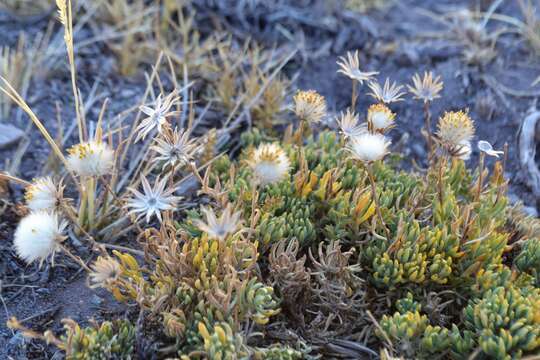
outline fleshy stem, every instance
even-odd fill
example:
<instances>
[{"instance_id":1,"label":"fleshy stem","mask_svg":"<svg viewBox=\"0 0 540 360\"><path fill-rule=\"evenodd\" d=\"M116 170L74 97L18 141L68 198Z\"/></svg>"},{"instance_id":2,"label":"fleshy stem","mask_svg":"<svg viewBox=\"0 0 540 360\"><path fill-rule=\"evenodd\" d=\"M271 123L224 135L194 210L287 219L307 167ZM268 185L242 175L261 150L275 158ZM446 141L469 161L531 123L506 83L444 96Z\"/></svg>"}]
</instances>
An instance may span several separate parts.
<instances>
[{"instance_id":1,"label":"fleshy stem","mask_svg":"<svg viewBox=\"0 0 540 360\"><path fill-rule=\"evenodd\" d=\"M377 215L385 231L388 241L390 238L390 232L385 223L380 210L380 204L378 196L377 196L375 179L374 178L373 173L372 166L369 162L366 166L367 171L371 186L372 196L375 202Z\"/></svg>"}]
</instances>

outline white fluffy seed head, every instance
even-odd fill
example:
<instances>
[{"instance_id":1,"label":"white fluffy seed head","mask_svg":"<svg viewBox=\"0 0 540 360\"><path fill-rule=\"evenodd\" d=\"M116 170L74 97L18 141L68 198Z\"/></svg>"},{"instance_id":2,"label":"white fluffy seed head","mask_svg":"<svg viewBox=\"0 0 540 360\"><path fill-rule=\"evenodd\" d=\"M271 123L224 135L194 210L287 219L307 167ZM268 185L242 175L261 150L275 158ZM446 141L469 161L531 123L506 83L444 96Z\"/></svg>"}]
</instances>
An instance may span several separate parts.
<instances>
[{"instance_id":1,"label":"white fluffy seed head","mask_svg":"<svg viewBox=\"0 0 540 360\"><path fill-rule=\"evenodd\" d=\"M278 182L283 179L289 174L290 162L284 150L276 144L261 144L254 152L248 162L255 174L260 185L265 185Z\"/></svg>"},{"instance_id":2,"label":"white fluffy seed head","mask_svg":"<svg viewBox=\"0 0 540 360\"><path fill-rule=\"evenodd\" d=\"M389 152L390 141L383 134L366 132L358 136L351 138L347 148L355 159L362 161L367 163L383 159L385 155Z\"/></svg>"},{"instance_id":3,"label":"white fluffy seed head","mask_svg":"<svg viewBox=\"0 0 540 360\"><path fill-rule=\"evenodd\" d=\"M31 211L50 210L54 210L63 196L63 189L61 185L56 185L50 177L46 177L42 178L39 178L33 181L31 185L26 188L25 194L25 198L27 206Z\"/></svg>"},{"instance_id":4,"label":"white fluffy seed head","mask_svg":"<svg viewBox=\"0 0 540 360\"><path fill-rule=\"evenodd\" d=\"M370 125L370 128L376 131L383 131L393 126L394 124L395 115L386 105L382 104L373 104L368 110L368 121Z\"/></svg>"},{"instance_id":5,"label":"white fluffy seed head","mask_svg":"<svg viewBox=\"0 0 540 360\"><path fill-rule=\"evenodd\" d=\"M68 150L69 155L67 160L69 166L72 171L81 176L102 176L108 174L111 170L114 164L114 152L105 142L91 141L89 142L85 142L75 145Z\"/></svg>"},{"instance_id":6,"label":"white fluffy seed head","mask_svg":"<svg viewBox=\"0 0 540 360\"><path fill-rule=\"evenodd\" d=\"M63 234L67 223L60 220L57 212L50 212L40 211L29 214L21 220L16 230L14 238L14 246L18 256L28 263L32 263L36 260L42 261L57 250L58 246L65 238Z\"/></svg>"}]
</instances>

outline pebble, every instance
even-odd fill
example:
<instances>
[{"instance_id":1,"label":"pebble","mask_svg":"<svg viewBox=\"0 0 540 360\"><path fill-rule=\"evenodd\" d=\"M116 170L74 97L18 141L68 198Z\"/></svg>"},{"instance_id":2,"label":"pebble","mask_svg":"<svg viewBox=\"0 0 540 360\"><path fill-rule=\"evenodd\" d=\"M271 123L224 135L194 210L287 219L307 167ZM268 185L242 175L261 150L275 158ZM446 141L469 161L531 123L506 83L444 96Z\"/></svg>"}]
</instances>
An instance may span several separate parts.
<instances>
[{"instance_id":1,"label":"pebble","mask_svg":"<svg viewBox=\"0 0 540 360\"><path fill-rule=\"evenodd\" d=\"M0 149L3 149L13 145L19 141L24 135L24 132L18 128L12 125L0 123Z\"/></svg>"}]
</instances>

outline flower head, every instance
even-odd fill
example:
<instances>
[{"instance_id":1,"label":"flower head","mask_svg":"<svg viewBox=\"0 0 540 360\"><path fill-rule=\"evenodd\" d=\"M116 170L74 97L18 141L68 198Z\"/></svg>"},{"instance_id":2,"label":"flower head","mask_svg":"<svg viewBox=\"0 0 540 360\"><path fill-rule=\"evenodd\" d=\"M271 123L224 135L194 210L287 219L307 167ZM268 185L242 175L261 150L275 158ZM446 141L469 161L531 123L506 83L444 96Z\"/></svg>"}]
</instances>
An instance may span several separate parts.
<instances>
[{"instance_id":1,"label":"flower head","mask_svg":"<svg viewBox=\"0 0 540 360\"><path fill-rule=\"evenodd\" d=\"M181 166L189 162L192 158L194 153L197 149L197 146L192 139L189 138L189 133L182 130L171 130L169 129L163 132L162 136L155 139L156 144L150 148L160 155L154 158L154 162L164 162L165 166L173 167L177 165Z\"/></svg>"},{"instance_id":2,"label":"flower head","mask_svg":"<svg viewBox=\"0 0 540 360\"><path fill-rule=\"evenodd\" d=\"M284 150L276 144L262 144L254 151L251 157L248 161L248 163L251 167L259 183L264 186L268 184L277 182L283 179L289 174L290 162Z\"/></svg>"},{"instance_id":3,"label":"flower head","mask_svg":"<svg viewBox=\"0 0 540 360\"><path fill-rule=\"evenodd\" d=\"M167 124L167 117L174 115L178 112L170 110L172 106L179 101L179 97L176 91L174 91L163 99L162 95L160 94L155 101L153 108L145 105L140 107L140 111L149 116L144 118L137 127L138 134L135 140L136 142L145 138L155 127L161 133L164 125Z\"/></svg>"},{"instance_id":4,"label":"flower head","mask_svg":"<svg viewBox=\"0 0 540 360\"><path fill-rule=\"evenodd\" d=\"M349 52L347 53L347 57L340 57L337 62L340 68L337 72L343 74L353 80L358 81L361 85L365 81L370 81L372 77L378 74L378 72L362 72L359 67L359 56L358 51L353 52L355 53Z\"/></svg>"},{"instance_id":5,"label":"flower head","mask_svg":"<svg viewBox=\"0 0 540 360\"><path fill-rule=\"evenodd\" d=\"M313 90L309 90L307 91L298 91L293 98L294 102L294 111L298 118L309 123L313 123L320 122L326 114L326 103L324 97Z\"/></svg>"},{"instance_id":6,"label":"flower head","mask_svg":"<svg viewBox=\"0 0 540 360\"><path fill-rule=\"evenodd\" d=\"M209 237L224 240L229 234L233 234L240 228L242 224L240 211L234 212L232 206L229 204L223 211L220 217L218 219L213 209L209 208L202 208L201 210L205 217L205 221L199 220L195 220L195 225L202 231L206 233Z\"/></svg>"},{"instance_id":7,"label":"flower head","mask_svg":"<svg viewBox=\"0 0 540 360\"><path fill-rule=\"evenodd\" d=\"M383 131L393 126L394 125L395 115L386 105L380 103L378 104L374 104L369 107L367 117L370 128L374 131Z\"/></svg>"},{"instance_id":8,"label":"flower head","mask_svg":"<svg viewBox=\"0 0 540 360\"><path fill-rule=\"evenodd\" d=\"M372 133L366 132L356 137L352 138L347 146L347 150L351 153L352 157L363 162L368 163L380 160L389 152L389 147L391 143L385 136L379 133Z\"/></svg>"},{"instance_id":9,"label":"flower head","mask_svg":"<svg viewBox=\"0 0 540 360\"><path fill-rule=\"evenodd\" d=\"M473 122L467 113L463 111L459 111L457 112L447 112L440 118L436 134L442 146L446 148L451 154L459 152L459 149L469 144L469 146L475 131Z\"/></svg>"},{"instance_id":10,"label":"flower head","mask_svg":"<svg viewBox=\"0 0 540 360\"><path fill-rule=\"evenodd\" d=\"M473 121L466 112L462 111L456 112L447 112L439 119L438 128L436 134L441 147L451 156L457 157L466 160L469 158L472 151L471 141L475 131Z\"/></svg>"},{"instance_id":11,"label":"flower head","mask_svg":"<svg viewBox=\"0 0 540 360\"><path fill-rule=\"evenodd\" d=\"M90 287L93 288L102 287L106 287L112 284L119 276L121 272L120 264L116 260L109 256L104 257L100 255L95 262L91 266L92 271L89 275L90 279Z\"/></svg>"},{"instance_id":12,"label":"flower head","mask_svg":"<svg viewBox=\"0 0 540 360\"><path fill-rule=\"evenodd\" d=\"M78 175L83 176L102 176L108 174L113 167L114 163L114 151L106 143L99 141L90 141L77 144L68 149L69 155L67 159L69 168Z\"/></svg>"},{"instance_id":13,"label":"flower head","mask_svg":"<svg viewBox=\"0 0 540 360\"><path fill-rule=\"evenodd\" d=\"M58 214L55 212L38 211L29 214L20 221L14 235L14 246L18 256L29 264L38 259L42 261L55 252L60 244L65 238L64 233L67 223L60 220Z\"/></svg>"},{"instance_id":14,"label":"flower head","mask_svg":"<svg viewBox=\"0 0 540 360\"><path fill-rule=\"evenodd\" d=\"M485 153L490 156L493 156L499 158L499 154L500 155L504 154L504 151L500 151L494 150L492 146L489 142L482 140L480 142L479 140L477 145L479 150Z\"/></svg>"},{"instance_id":15,"label":"flower head","mask_svg":"<svg viewBox=\"0 0 540 360\"><path fill-rule=\"evenodd\" d=\"M63 197L63 186L60 184L56 185L50 177L42 177L34 180L31 185L26 188L25 193L25 198L27 206L31 211L50 210L54 210L59 204Z\"/></svg>"},{"instance_id":16,"label":"flower head","mask_svg":"<svg viewBox=\"0 0 540 360\"><path fill-rule=\"evenodd\" d=\"M128 188L135 196L129 200L127 206L131 209L129 213L138 214L137 219L146 216L146 221L149 222L154 214L161 223L162 220L161 212L174 209L175 206L181 198L173 195L175 189L172 188L166 189L167 177L161 179L157 178L153 188L150 185L146 177L142 176L141 181L144 193L132 188Z\"/></svg>"},{"instance_id":17,"label":"flower head","mask_svg":"<svg viewBox=\"0 0 540 360\"><path fill-rule=\"evenodd\" d=\"M366 131L365 124L359 124L359 119L358 115L349 109L347 109L346 113L341 113L339 119L336 119L341 132L345 138L349 138L357 136Z\"/></svg>"},{"instance_id":18,"label":"flower head","mask_svg":"<svg viewBox=\"0 0 540 360\"><path fill-rule=\"evenodd\" d=\"M368 85L371 90L368 94L380 102L387 104L394 102L403 101L403 96L406 92L402 91L403 87L402 85L397 85L395 82L391 84L388 78L387 78L383 87L376 81L369 82Z\"/></svg>"},{"instance_id":19,"label":"flower head","mask_svg":"<svg viewBox=\"0 0 540 360\"><path fill-rule=\"evenodd\" d=\"M440 79L440 75L433 79L433 72L425 72L423 79L417 74L414 75L412 79L413 81L413 86L407 85L409 91L413 94L415 99L423 100L424 102L428 102L440 97L439 93L443 90L443 83Z\"/></svg>"}]
</instances>

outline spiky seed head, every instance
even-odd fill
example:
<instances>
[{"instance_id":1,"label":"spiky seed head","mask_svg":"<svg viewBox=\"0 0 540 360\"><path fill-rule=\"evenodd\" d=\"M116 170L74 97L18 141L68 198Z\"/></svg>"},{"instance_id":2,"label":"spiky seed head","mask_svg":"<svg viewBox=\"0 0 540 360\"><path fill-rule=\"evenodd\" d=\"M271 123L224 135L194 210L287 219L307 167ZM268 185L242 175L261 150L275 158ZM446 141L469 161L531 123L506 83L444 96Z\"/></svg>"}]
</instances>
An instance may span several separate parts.
<instances>
[{"instance_id":1,"label":"spiky seed head","mask_svg":"<svg viewBox=\"0 0 540 360\"><path fill-rule=\"evenodd\" d=\"M114 165L114 150L110 148L108 144L100 141L90 141L77 144L68 149L69 155L67 159L69 168L75 173L80 176L103 176L109 174Z\"/></svg>"},{"instance_id":2,"label":"spiky seed head","mask_svg":"<svg viewBox=\"0 0 540 360\"><path fill-rule=\"evenodd\" d=\"M451 111L445 113L440 119L438 124L437 135L442 143L451 146L460 144L466 142L470 143L474 135L475 131L474 125L472 120L466 111Z\"/></svg>"},{"instance_id":3,"label":"spiky seed head","mask_svg":"<svg viewBox=\"0 0 540 360\"><path fill-rule=\"evenodd\" d=\"M279 145L267 143L268 144L261 144L252 154L248 162L254 173L259 184L263 186L269 184L278 182L285 178L288 175L290 166L290 162L284 150Z\"/></svg>"},{"instance_id":4,"label":"spiky seed head","mask_svg":"<svg viewBox=\"0 0 540 360\"><path fill-rule=\"evenodd\" d=\"M346 138L349 138L357 136L366 131L365 124L359 124L359 118L357 114L349 109L347 109L345 113L342 112L336 120L340 129L341 134Z\"/></svg>"},{"instance_id":5,"label":"spiky seed head","mask_svg":"<svg viewBox=\"0 0 540 360\"><path fill-rule=\"evenodd\" d=\"M64 233L67 223L59 218L59 215L55 212L39 211L31 213L22 219L18 225L14 237L14 246L18 256L28 263L38 260L42 261L57 250L59 245L65 238Z\"/></svg>"},{"instance_id":6,"label":"spiky seed head","mask_svg":"<svg viewBox=\"0 0 540 360\"><path fill-rule=\"evenodd\" d=\"M25 189L25 199L27 206L31 211L50 210L54 210L60 203L63 197L63 186L60 184L55 184L51 177L44 177L33 180L32 184Z\"/></svg>"},{"instance_id":7,"label":"spiky seed head","mask_svg":"<svg viewBox=\"0 0 540 360\"><path fill-rule=\"evenodd\" d=\"M433 74L430 70L430 72L425 72L422 79L419 74L415 74L412 79L413 83L413 86L407 85L409 91L413 94L415 99L423 100L424 102L428 102L440 97L439 93L443 90L443 83L440 79L440 76L433 78Z\"/></svg>"},{"instance_id":8,"label":"spiky seed head","mask_svg":"<svg viewBox=\"0 0 540 360\"><path fill-rule=\"evenodd\" d=\"M201 209L202 212L205 218L205 221L199 220L198 219L194 222L197 227L211 238L215 238L223 240L228 236L234 233L241 228L242 224L241 216L241 212L239 211L234 212L232 207L229 203L220 216L218 219L214 210L206 207Z\"/></svg>"},{"instance_id":9,"label":"spiky seed head","mask_svg":"<svg viewBox=\"0 0 540 360\"><path fill-rule=\"evenodd\" d=\"M151 149L159 155L155 157L154 162L163 162L165 167L183 166L191 161L196 150L197 150L197 146L194 141L195 140L189 138L189 134L187 131L166 129L163 132L161 136L155 139L155 144L151 146Z\"/></svg>"},{"instance_id":10,"label":"spiky seed head","mask_svg":"<svg viewBox=\"0 0 540 360\"><path fill-rule=\"evenodd\" d=\"M313 90L306 91L297 91L293 99L294 101L294 111L297 117L301 120L305 121L309 123L314 123L319 122L323 119L326 114L326 103L324 97Z\"/></svg>"},{"instance_id":11,"label":"spiky seed head","mask_svg":"<svg viewBox=\"0 0 540 360\"><path fill-rule=\"evenodd\" d=\"M100 255L95 262L91 266L92 271L89 275L90 283L90 288L106 287L112 284L116 280L117 280L121 272L120 264L116 260L109 256L104 257Z\"/></svg>"},{"instance_id":12,"label":"spiky seed head","mask_svg":"<svg viewBox=\"0 0 540 360\"><path fill-rule=\"evenodd\" d=\"M389 151L389 147L391 143L385 136L379 133L374 133L364 132L364 133L356 137L350 139L347 149L351 154L352 158L359 160L365 163L370 163L375 161L382 160Z\"/></svg>"},{"instance_id":13,"label":"spiky seed head","mask_svg":"<svg viewBox=\"0 0 540 360\"><path fill-rule=\"evenodd\" d=\"M370 128L374 131L383 131L393 126L394 126L395 115L385 104L380 103L371 105L368 110L368 115L367 117Z\"/></svg>"},{"instance_id":14,"label":"spiky seed head","mask_svg":"<svg viewBox=\"0 0 540 360\"><path fill-rule=\"evenodd\" d=\"M360 67L359 55L358 50L353 53L348 51L346 57L340 57L337 62L337 63L340 68L337 72L343 74L353 80L358 81L361 85L365 81L370 81L379 72L361 72Z\"/></svg>"}]
</instances>

